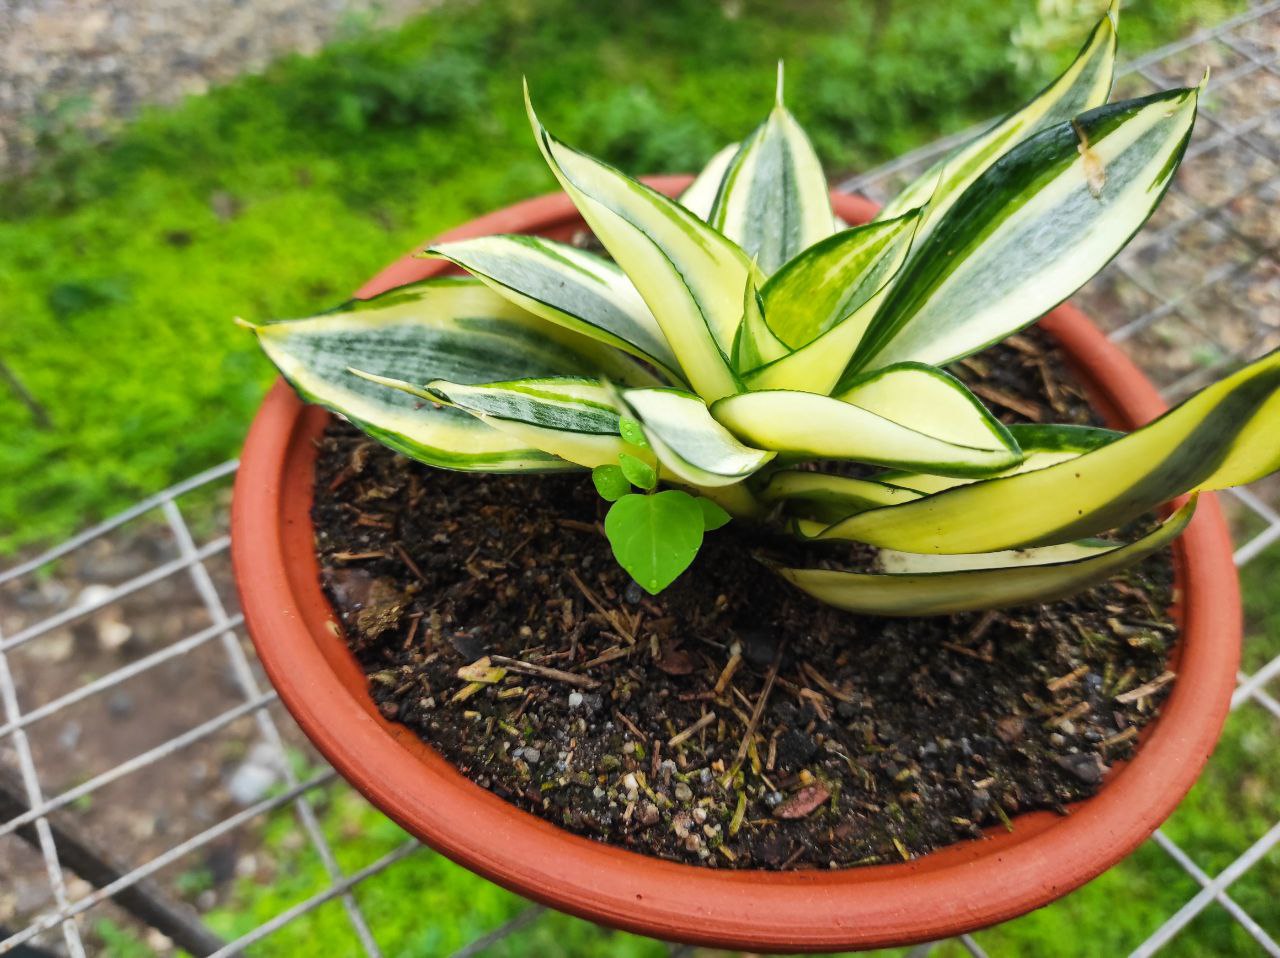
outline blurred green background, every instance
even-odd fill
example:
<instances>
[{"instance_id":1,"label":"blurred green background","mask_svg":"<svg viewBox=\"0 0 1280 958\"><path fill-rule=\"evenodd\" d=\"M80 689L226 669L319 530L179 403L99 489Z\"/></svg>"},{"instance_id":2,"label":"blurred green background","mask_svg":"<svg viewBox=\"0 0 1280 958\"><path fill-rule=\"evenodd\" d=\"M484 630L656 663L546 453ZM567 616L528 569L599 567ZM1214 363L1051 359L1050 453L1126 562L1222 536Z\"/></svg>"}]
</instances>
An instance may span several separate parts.
<instances>
[{"instance_id":1,"label":"blurred green background","mask_svg":"<svg viewBox=\"0 0 1280 958\"><path fill-rule=\"evenodd\" d=\"M771 105L775 60L786 58L788 103L807 127L832 175L861 170L1010 107L1044 83L1073 52L1102 4L1089 2L784 2L491 0L450 4L392 31L354 29L314 57L293 57L172 108L146 111L103 145L53 121L40 129L41 158L30 173L0 183L0 398L0 555L54 539L234 454L273 371L231 319L306 315L337 303L380 266L440 231L488 210L553 187L527 129L519 97L520 76L527 75L545 121L561 136L633 172L692 170L719 146L747 132ZM1133 948L1196 890L1192 878L1150 843L1126 863L1058 904L978 937L992 954L1111 956ZM365 884L356 892L387 954L444 955L516 913L525 903L422 851ZM1167 829L1212 874L1270 825L1280 765L1269 720L1247 709L1234 716L1210 771ZM240 934L328 884L320 861L294 841L296 824L287 812L267 823L264 851L280 864L271 887L243 883L210 920L226 935ZM553 914L496 949L502 955L663 955L663 947ZM323 794L324 822L346 870L358 869L395 847L405 836L342 785ZM1128 56L1230 15L1240 0L1135 0L1122 11L1122 44ZM356 953L342 906L333 901L257 946L260 954ZM1280 558L1274 550L1247 567L1251 652L1261 661L1280 653L1274 586L1280 579ZM1165 952L1172 955L1251 954L1252 943L1220 907L1213 907ZM1272 854L1232 888L1233 897L1276 932L1280 864ZM151 954L134 935L105 921L98 929L109 955ZM197 868L182 878L193 900L206 881Z\"/></svg>"}]
</instances>

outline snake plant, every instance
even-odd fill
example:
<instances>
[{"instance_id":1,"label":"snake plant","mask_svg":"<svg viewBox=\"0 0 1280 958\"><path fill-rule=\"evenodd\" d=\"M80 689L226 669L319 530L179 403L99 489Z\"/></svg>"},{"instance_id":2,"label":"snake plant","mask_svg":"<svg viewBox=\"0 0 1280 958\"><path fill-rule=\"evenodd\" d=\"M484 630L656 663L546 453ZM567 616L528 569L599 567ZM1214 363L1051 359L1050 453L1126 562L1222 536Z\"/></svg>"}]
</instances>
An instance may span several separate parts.
<instances>
[{"instance_id":1,"label":"snake plant","mask_svg":"<svg viewBox=\"0 0 1280 958\"><path fill-rule=\"evenodd\" d=\"M845 609L883 615L922 615L1046 601L1096 584L1168 544L1190 521L1195 497L1133 542L1098 538L1185 494L1245 483L1280 468L1280 353L1274 352L1205 389L1149 425L1128 434L1075 426L1004 426L945 366L1021 330L1078 289L1122 248L1155 209L1180 164L1203 84L1109 104L1116 53L1115 8L1096 25L1073 64L1032 100L953 152L888 203L873 222L849 228L833 215L825 177L809 139L783 103L781 69L776 102L760 127L718 153L678 200L670 198L552 136L525 100L541 155L609 256L535 236L497 235L433 245L423 255L448 259L465 273L405 286L312 318L255 325L262 348L303 398L334 410L391 448L436 467L493 472L589 470L610 508L604 528L622 565L650 593L662 590L694 559L706 532L731 520L772 525L811 540L850 540L879 550L864 571L780 568L778 574L819 599ZM821 470L840 459L872 466L861 479Z\"/></svg>"}]
</instances>

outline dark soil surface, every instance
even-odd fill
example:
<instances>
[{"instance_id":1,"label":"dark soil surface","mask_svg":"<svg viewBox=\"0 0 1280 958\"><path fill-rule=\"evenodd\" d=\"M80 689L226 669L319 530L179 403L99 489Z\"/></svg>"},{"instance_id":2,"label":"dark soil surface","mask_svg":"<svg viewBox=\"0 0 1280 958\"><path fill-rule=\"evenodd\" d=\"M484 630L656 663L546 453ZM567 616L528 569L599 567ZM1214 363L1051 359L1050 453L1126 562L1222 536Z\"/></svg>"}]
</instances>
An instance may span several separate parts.
<instances>
[{"instance_id":1,"label":"dark soil surface","mask_svg":"<svg viewBox=\"0 0 1280 958\"><path fill-rule=\"evenodd\" d=\"M407 725L473 780L521 807L579 833L658 856L717 867L832 868L913 858L1032 809L1058 809L1096 792L1112 762L1127 755L1173 679L1164 669L1176 629L1163 611L1171 600L1171 565L1167 554L1072 600L1009 612L898 620L860 617L825 607L777 579L751 556L756 548L777 549L737 522L709 536L694 566L656 599L643 594L613 560L601 526L605 508L586 476L491 476L443 472L415 464L335 421L322 443L314 513L325 588L336 605L383 714ZM1047 340L1032 332L965 362L957 371L1007 420L1090 421L1087 409Z\"/></svg>"}]
</instances>

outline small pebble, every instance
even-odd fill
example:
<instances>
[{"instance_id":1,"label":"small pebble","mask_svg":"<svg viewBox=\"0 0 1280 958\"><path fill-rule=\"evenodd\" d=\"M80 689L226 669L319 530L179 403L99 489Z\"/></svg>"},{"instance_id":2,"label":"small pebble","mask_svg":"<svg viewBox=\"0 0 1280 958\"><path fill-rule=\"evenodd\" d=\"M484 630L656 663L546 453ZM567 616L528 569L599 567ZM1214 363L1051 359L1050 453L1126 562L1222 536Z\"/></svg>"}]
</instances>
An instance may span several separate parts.
<instances>
[{"instance_id":1,"label":"small pebble","mask_svg":"<svg viewBox=\"0 0 1280 958\"><path fill-rule=\"evenodd\" d=\"M692 790L685 782L678 782L674 788L674 794L677 800L684 802L690 801L693 796Z\"/></svg>"},{"instance_id":2,"label":"small pebble","mask_svg":"<svg viewBox=\"0 0 1280 958\"><path fill-rule=\"evenodd\" d=\"M581 706L583 702L583 694L577 691L569 692L568 699L568 704L570 708L577 708Z\"/></svg>"}]
</instances>

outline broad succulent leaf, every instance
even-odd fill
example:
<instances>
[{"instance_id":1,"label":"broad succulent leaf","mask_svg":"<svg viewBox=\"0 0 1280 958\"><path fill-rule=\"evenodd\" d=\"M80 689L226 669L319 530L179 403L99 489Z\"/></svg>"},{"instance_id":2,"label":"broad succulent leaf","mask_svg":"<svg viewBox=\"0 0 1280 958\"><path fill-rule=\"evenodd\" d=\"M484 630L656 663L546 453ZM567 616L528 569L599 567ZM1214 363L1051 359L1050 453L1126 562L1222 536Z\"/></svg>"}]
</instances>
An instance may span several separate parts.
<instances>
[{"instance_id":1,"label":"broad succulent leaf","mask_svg":"<svg viewBox=\"0 0 1280 958\"><path fill-rule=\"evenodd\" d=\"M746 446L713 417L700 397L683 391L668 389L632 389L622 393L622 402L641 424L649 443L662 466L678 479L695 486L712 488L738 483L756 472L774 458L774 452Z\"/></svg>"},{"instance_id":2,"label":"broad succulent leaf","mask_svg":"<svg viewBox=\"0 0 1280 958\"><path fill-rule=\"evenodd\" d=\"M439 380L428 383L420 393L464 410L494 428L532 446L587 468L616 463L627 448L619 433L618 414L612 404L609 389L598 381L588 379L532 378L478 385L468 385Z\"/></svg>"},{"instance_id":3,"label":"broad succulent leaf","mask_svg":"<svg viewBox=\"0 0 1280 958\"><path fill-rule=\"evenodd\" d=\"M798 507L814 519L834 522L865 510L900 504L921 498L922 494L913 490L881 481L840 476L804 470L790 469L774 473L758 495L765 502L784 502L789 506Z\"/></svg>"},{"instance_id":4,"label":"broad succulent leaf","mask_svg":"<svg viewBox=\"0 0 1280 958\"><path fill-rule=\"evenodd\" d=\"M1280 469L1280 444L1276 440L1276 424L1280 419L1280 353L1279 349L1200 392L1146 426L1077 457L1030 472L953 488L900 506L864 512L823 530L820 537L858 540L884 548L923 553L987 552L1064 542L1122 526L1178 495L1245 484Z\"/></svg>"},{"instance_id":5,"label":"broad succulent leaf","mask_svg":"<svg viewBox=\"0 0 1280 958\"><path fill-rule=\"evenodd\" d=\"M829 395L839 382L867 328L890 290L887 285L864 302L850 315L805 345L744 375L744 382L748 390L786 389Z\"/></svg>"},{"instance_id":6,"label":"broad succulent leaf","mask_svg":"<svg viewBox=\"0 0 1280 958\"><path fill-rule=\"evenodd\" d=\"M679 377L680 366L655 319L627 276L614 264L589 252L539 237L520 235L493 235L432 246L426 252L450 260L529 312L639 357Z\"/></svg>"},{"instance_id":7,"label":"broad succulent leaf","mask_svg":"<svg viewBox=\"0 0 1280 958\"><path fill-rule=\"evenodd\" d=\"M849 317L886 285L898 271L905 259L920 217L919 211L911 211L897 218L844 230L802 251L769 278L761 292L770 327L782 342L793 349L804 346Z\"/></svg>"},{"instance_id":8,"label":"broad succulent leaf","mask_svg":"<svg viewBox=\"0 0 1280 958\"><path fill-rule=\"evenodd\" d=\"M743 441L754 446L801 458L851 460L896 467L938 472L945 475L980 476L1000 471L1020 461L1020 453L993 440L988 446L962 445L918 430L851 403L812 393L783 390L768 390L741 394L720 400L711 406L712 415Z\"/></svg>"},{"instance_id":9,"label":"broad succulent leaf","mask_svg":"<svg viewBox=\"0 0 1280 958\"><path fill-rule=\"evenodd\" d=\"M705 221L709 218L717 194L725 172L739 149L739 144L735 142L727 145L712 156L694 180L678 198L678 202L696 216Z\"/></svg>"},{"instance_id":10,"label":"broad succulent leaf","mask_svg":"<svg viewBox=\"0 0 1280 958\"><path fill-rule=\"evenodd\" d=\"M953 443L980 448L1002 448L1017 454L1020 448L1008 428L992 415L960 381L946 371L918 363L905 362L883 368L858 378L835 398L870 411L904 426L944 438Z\"/></svg>"},{"instance_id":11,"label":"broad succulent leaf","mask_svg":"<svg viewBox=\"0 0 1280 958\"><path fill-rule=\"evenodd\" d=\"M742 250L680 205L639 182L554 138L540 125L526 90L526 104L530 121L547 162L583 216L619 266L626 272L651 310L681 365L686 379L708 402L736 392L741 388L727 360L742 313L743 292L753 268Z\"/></svg>"},{"instance_id":12,"label":"broad succulent leaf","mask_svg":"<svg viewBox=\"0 0 1280 958\"><path fill-rule=\"evenodd\" d=\"M908 359L942 365L977 351L1030 324L1085 283L1123 247L1158 204L1182 157L1196 112L1197 89L1181 89L1102 107L1029 137L987 169L951 207L909 261L865 337L851 369L873 369Z\"/></svg>"},{"instance_id":13,"label":"broad succulent leaf","mask_svg":"<svg viewBox=\"0 0 1280 958\"><path fill-rule=\"evenodd\" d=\"M625 372L616 362L623 357L607 347L540 319L500 297L474 279L447 278L402 287L368 300L357 300L317 317L268 323L253 328L264 351L303 398L337 412L380 441L413 458L438 467L480 471L545 471L575 468L572 464L454 409L442 409L354 374L348 368L359 367L374 375L409 379L423 383L442 377L465 383L527 375L597 374L602 368Z\"/></svg>"},{"instance_id":14,"label":"broad succulent leaf","mask_svg":"<svg viewBox=\"0 0 1280 958\"><path fill-rule=\"evenodd\" d=\"M1113 2L1107 13L1097 24L1075 59L1061 75L1026 104L930 168L890 201L880 212L878 219L887 219L928 202L925 221L921 225L921 236L927 234L939 218L982 173L1015 145L1038 131L1063 122L1106 103L1112 87L1117 48L1118 3Z\"/></svg>"},{"instance_id":15,"label":"broad succulent leaf","mask_svg":"<svg viewBox=\"0 0 1280 958\"><path fill-rule=\"evenodd\" d=\"M740 373L744 373L788 355L790 351L786 345L780 341L768 324L764 313L762 300L753 281L749 280L744 297L743 318L736 335L732 355L733 367Z\"/></svg>"},{"instance_id":16,"label":"broad succulent leaf","mask_svg":"<svg viewBox=\"0 0 1280 958\"><path fill-rule=\"evenodd\" d=\"M805 249L835 232L835 223L824 172L807 135L782 103L782 67L779 63L776 103L767 120L745 139L725 171L708 222L742 248L767 276Z\"/></svg>"},{"instance_id":17,"label":"broad succulent leaf","mask_svg":"<svg viewBox=\"0 0 1280 958\"><path fill-rule=\"evenodd\" d=\"M1075 425L1017 424L1007 427L1025 457L1022 463L992 478L996 478L1033 471L1075 458L1109 443L1124 434L1109 429ZM911 490L923 494L931 494L964 484L970 480L919 473L889 471L874 476L875 481Z\"/></svg>"},{"instance_id":18,"label":"broad succulent leaf","mask_svg":"<svg viewBox=\"0 0 1280 958\"><path fill-rule=\"evenodd\" d=\"M889 616L913 616L943 614L1046 602L1061 598L1098 584L1165 547L1184 530L1196 506L1193 499L1150 533L1129 544L1105 543L1097 540L1012 552L946 557L955 561L945 566L938 563L940 557L881 552L884 573L862 573L817 569L779 569L781 576L822 602L853 612Z\"/></svg>"}]
</instances>

